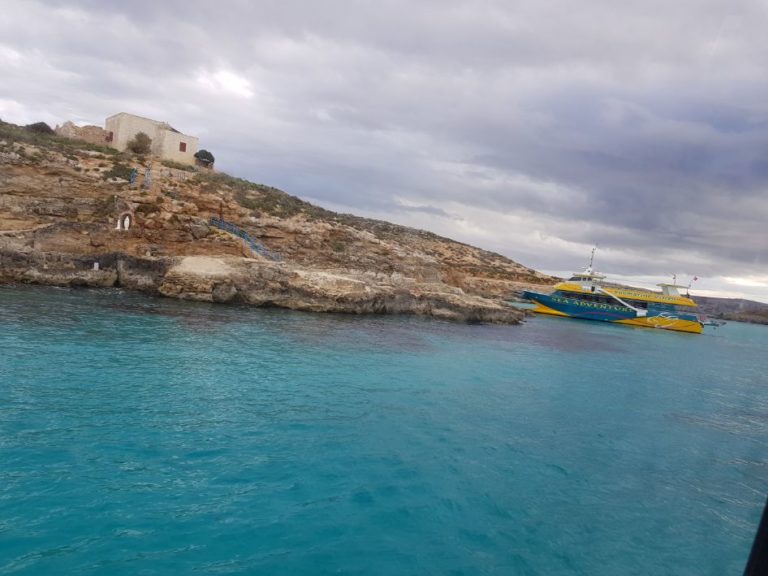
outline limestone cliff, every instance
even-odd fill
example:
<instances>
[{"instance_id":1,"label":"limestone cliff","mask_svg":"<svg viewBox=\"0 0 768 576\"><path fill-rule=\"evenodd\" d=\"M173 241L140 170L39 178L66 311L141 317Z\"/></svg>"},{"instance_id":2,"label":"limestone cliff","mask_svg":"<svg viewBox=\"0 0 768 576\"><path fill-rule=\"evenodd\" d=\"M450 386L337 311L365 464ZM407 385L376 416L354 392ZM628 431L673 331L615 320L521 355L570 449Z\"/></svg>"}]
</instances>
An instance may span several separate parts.
<instances>
[{"instance_id":1,"label":"limestone cliff","mask_svg":"<svg viewBox=\"0 0 768 576\"><path fill-rule=\"evenodd\" d=\"M526 285L551 283L552 279L501 256L423 231L324 210L276 189L204 170L192 171L146 158L128 156L97 146L53 136L36 134L0 121L0 282L24 282L63 285L120 286L172 297L225 302L233 301L306 310L364 313L412 313L468 321L516 323L522 315L505 301ZM211 218L222 217L252 242L211 225ZM138 176L133 184L128 181L133 168ZM279 262L263 254L280 254ZM151 178L143 177L149 165Z\"/></svg>"}]
</instances>

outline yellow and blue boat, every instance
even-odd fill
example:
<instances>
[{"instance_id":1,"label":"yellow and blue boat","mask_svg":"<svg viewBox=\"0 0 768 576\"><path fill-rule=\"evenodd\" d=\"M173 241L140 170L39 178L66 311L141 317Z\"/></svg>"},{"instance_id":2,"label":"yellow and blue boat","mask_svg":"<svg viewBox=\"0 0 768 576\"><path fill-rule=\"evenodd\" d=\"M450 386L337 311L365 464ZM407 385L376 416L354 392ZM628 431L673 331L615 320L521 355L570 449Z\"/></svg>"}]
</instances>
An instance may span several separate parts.
<instances>
[{"instance_id":1,"label":"yellow and blue boat","mask_svg":"<svg viewBox=\"0 0 768 576\"><path fill-rule=\"evenodd\" d=\"M604 285L603 281L605 276L595 273L590 265L584 272L577 273L567 280L556 284L551 295L526 290L521 297L534 303L533 312L566 317L609 322L628 325L701 334L703 331L703 325L696 311L697 306L687 293L687 287L674 284L659 284L660 292ZM686 288L686 296L679 294L682 288Z\"/></svg>"}]
</instances>

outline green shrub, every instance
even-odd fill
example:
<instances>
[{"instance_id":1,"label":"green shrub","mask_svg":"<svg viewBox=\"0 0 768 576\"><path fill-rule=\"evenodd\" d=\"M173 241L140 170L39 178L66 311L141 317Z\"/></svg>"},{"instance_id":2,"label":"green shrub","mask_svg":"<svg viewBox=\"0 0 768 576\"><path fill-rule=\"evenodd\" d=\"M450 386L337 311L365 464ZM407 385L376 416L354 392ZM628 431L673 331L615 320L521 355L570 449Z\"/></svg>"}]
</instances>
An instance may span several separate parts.
<instances>
[{"instance_id":1,"label":"green shrub","mask_svg":"<svg viewBox=\"0 0 768 576\"><path fill-rule=\"evenodd\" d=\"M102 157L106 160L108 156L114 156L120 153L119 151L115 149L108 146L96 144L89 143L80 141L76 141L79 145L79 147L85 149L99 152L105 156Z\"/></svg>"},{"instance_id":2,"label":"green shrub","mask_svg":"<svg viewBox=\"0 0 768 576\"><path fill-rule=\"evenodd\" d=\"M213 154L207 150L203 149L195 153L194 156L198 162L202 165L207 166L212 166L215 161Z\"/></svg>"},{"instance_id":3,"label":"green shrub","mask_svg":"<svg viewBox=\"0 0 768 576\"><path fill-rule=\"evenodd\" d=\"M145 132L138 132L133 139L128 142L127 147L133 153L142 155L150 153L152 142L151 138Z\"/></svg>"},{"instance_id":4,"label":"green shrub","mask_svg":"<svg viewBox=\"0 0 768 576\"><path fill-rule=\"evenodd\" d=\"M53 131L49 132L50 126L44 123L35 123L24 127L0 121L0 139L5 139L9 142L18 144L23 143L31 144L53 150L66 155L68 151L74 153L80 150L94 150L113 157L119 152L109 147L85 142L80 140L70 139L56 135Z\"/></svg>"},{"instance_id":5,"label":"green shrub","mask_svg":"<svg viewBox=\"0 0 768 576\"><path fill-rule=\"evenodd\" d=\"M118 162L114 164L110 170L103 173L104 179L119 178L130 181L131 171L132 173L132 168L124 164Z\"/></svg>"},{"instance_id":6,"label":"green shrub","mask_svg":"<svg viewBox=\"0 0 768 576\"><path fill-rule=\"evenodd\" d=\"M34 133L51 135L55 134L54 130L45 122L36 122L25 126L25 129Z\"/></svg>"},{"instance_id":7,"label":"green shrub","mask_svg":"<svg viewBox=\"0 0 768 576\"><path fill-rule=\"evenodd\" d=\"M155 213L160 212L160 207L156 204L152 204L146 203L148 204L141 204L137 207L135 211L140 214L147 215Z\"/></svg>"},{"instance_id":8,"label":"green shrub","mask_svg":"<svg viewBox=\"0 0 768 576\"><path fill-rule=\"evenodd\" d=\"M191 165L185 164L171 160L162 160L161 164L166 167L174 169L181 170L189 172L196 172L195 168Z\"/></svg>"}]
</instances>

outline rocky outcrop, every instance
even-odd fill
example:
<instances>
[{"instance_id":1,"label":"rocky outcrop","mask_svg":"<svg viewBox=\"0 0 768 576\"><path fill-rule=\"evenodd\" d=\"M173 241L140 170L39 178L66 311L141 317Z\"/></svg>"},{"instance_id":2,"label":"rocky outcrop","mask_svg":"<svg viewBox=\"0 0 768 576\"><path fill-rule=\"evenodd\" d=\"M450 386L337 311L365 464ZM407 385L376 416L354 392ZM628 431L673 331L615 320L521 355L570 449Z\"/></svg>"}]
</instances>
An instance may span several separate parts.
<instances>
[{"instance_id":1,"label":"rocky outcrop","mask_svg":"<svg viewBox=\"0 0 768 576\"><path fill-rule=\"evenodd\" d=\"M288 264L272 262L262 259L198 257L183 257L168 272L159 288L160 294L179 298L219 302L242 302L259 306L273 306L316 312L342 312L360 314L417 314L470 322L517 323L523 317L518 310L505 304L466 294L459 289L440 284L423 284L397 276L384 277L373 274L346 275L324 271L308 270Z\"/></svg>"},{"instance_id":2,"label":"rocky outcrop","mask_svg":"<svg viewBox=\"0 0 768 576\"><path fill-rule=\"evenodd\" d=\"M106 144L107 132L101 127L93 125L77 126L72 121L67 121L55 128L55 133L60 136L71 139L78 140L93 144Z\"/></svg>"},{"instance_id":3,"label":"rocky outcrop","mask_svg":"<svg viewBox=\"0 0 768 576\"><path fill-rule=\"evenodd\" d=\"M121 287L175 298L200 301L245 303L257 306L273 306L305 311L365 314L416 314L457 321L492 323L517 323L523 318L520 311L503 303L465 294L459 289L440 284L424 284L398 277L383 278L374 274L344 275L320 271L309 271L293 265L258 259L229 257L191 256L179 258L140 258L114 253L80 257L48 252L0 250L0 282L14 282L76 287Z\"/></svg>"},{"instance_id":4,"label":"rocky outcrop","mask_svg":"<svg viewBox=\"0 0 768 576\"><path fill-rule=\"evenodd\" d=\"M165 274L173 264L165 259L138 258L119 253L110 253L87 256L76 256L59 252L23 251L0 248L0 283L25 283L61 286L114 287L123 287L157 294Z\"/></svg>"},{"instance_id":5,"label":"rocky outcrop","mask_svg":"<svg viewBox=\"0 0 768 576\"><path fill-rule=\"evenodd\" d=\"M472 322L519 322L523 314L504 303L519 290L532 284L548 284L552 279L503 257L426 232L323 210L280 191L208 171L192 173L166 167L153 161L151 184L142 180L147 166L130 157L80 142L31 136L0 121L0 282L21 282L73 286L117 286L178 298L332 312L420 314ZM210 225L210 218L221 216L235 224L244 236L267 249L254 251L255 244ZM125 179L133 167L141 175L133 186ZM280 263L260 256L280 253ZM130 215L130 225L125 229L124 215Z\"/></svg>"}]
</instances>

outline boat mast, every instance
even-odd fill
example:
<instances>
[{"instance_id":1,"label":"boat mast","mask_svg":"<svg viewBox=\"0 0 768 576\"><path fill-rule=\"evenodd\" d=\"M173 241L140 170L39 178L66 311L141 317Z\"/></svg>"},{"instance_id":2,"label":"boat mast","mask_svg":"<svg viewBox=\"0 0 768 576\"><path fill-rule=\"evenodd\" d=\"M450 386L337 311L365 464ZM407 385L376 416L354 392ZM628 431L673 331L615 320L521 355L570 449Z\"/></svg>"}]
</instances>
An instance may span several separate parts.
<instances>
[{"instance_id":1,"label":"boat mast","mask_svg":"<svg viewBox=\"0 0 768 576\"><path fill-rule=\"evenodd\" d=\"M587 272L591 274L593 271L593 265L594 257L597 246L595 245L592 250L591 253L589 264L587 270Z\"/></svg>"}]
</instances>

